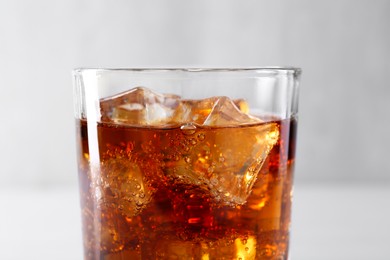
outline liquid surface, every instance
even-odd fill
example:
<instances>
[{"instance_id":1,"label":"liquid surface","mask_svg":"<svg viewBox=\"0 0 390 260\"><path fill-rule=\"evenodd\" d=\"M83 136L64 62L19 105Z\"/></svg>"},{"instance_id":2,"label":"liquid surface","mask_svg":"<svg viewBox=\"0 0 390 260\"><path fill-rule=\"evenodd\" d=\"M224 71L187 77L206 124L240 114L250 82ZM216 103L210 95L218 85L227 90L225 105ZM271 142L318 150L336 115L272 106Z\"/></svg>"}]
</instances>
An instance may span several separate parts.
<instances>
[{"instance_id":1,"label":"liquid surface","mask_svg":"<svg viewBox=\"0 0 390 260\"><path fill-rule=\"evenodd\" d=\"M82 120L77 122L79 149L79 168L85 259L278 259L287 259L292 185L295 152L296 119L256 123L244 126L224 127L203 126L188 124L176 127L158 128L133 127L107 123L88 123Z\"/></svg>"}]
</instances>

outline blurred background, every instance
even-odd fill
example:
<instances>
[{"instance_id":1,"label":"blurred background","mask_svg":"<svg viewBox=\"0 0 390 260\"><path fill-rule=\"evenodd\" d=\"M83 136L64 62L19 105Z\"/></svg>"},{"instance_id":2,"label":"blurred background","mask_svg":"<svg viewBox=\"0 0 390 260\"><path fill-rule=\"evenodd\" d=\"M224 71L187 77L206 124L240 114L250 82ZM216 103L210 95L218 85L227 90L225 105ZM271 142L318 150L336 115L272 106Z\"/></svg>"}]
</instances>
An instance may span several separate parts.
<instances>
[{"instance_id":1,"label":"blurred background","mask_svg":"<svg viewBox=\"0 0 390 260\"><path fill-rule=\"evenodd\" d=\"M303 69L300 97L300 107L296 178L296 185L309 185L328 184L332 187L355 184L364 190L368 184L390 187L390 116L390 0L360 0L314 1L310 0L280 1L246 0L148 1L118 0L114 1L80 0L55 1L51 0L0 0L0 107L2 123L0 129L0 190L25 189L62 189L66 187L77 187L77 174L71 69L78 67L251 67L277 65L297 66Z\"/></svg>"}]
</instances>

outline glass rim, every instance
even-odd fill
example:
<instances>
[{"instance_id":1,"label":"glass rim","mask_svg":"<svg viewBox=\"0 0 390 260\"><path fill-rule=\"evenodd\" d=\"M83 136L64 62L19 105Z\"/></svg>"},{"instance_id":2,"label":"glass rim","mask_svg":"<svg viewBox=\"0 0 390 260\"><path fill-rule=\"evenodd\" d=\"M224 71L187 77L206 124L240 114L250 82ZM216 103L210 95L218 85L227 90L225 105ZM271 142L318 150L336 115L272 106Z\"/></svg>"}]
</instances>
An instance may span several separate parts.
<instances>
[{"instance_id":1,"label":"glass rim","mask_svg":"<svg viewBox=\"0 0 390 260\"><path fill-rule=\"evenodd\" d=\"M298 76L302 73L302 69L298 67L288 66L284 67L280 66L271 66L269 67L225 67L227 68L219 67L202 68L198 67L170 67L166 68L162 67L150 68L114 68L85 67L74 68L72 73L81 73L87 71L93 71L100 72L108 71L113 71L144 72L153 72L157 73L166 72L178 72L195 73L217 73L242 72L265 73L275 72L284 73L291 73Z\"/></svg>"}]
</instances>

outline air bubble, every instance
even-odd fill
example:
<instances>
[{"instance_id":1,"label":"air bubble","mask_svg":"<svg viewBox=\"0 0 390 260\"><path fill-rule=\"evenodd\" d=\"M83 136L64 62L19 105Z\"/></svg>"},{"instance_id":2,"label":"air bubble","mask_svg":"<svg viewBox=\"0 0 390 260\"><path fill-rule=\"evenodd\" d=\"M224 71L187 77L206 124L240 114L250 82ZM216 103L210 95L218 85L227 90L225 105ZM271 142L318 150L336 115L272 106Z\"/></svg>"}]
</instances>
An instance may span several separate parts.
<instances>
[{"instance_id":1,"label":"air bubble","mask_svg":"<svg viewBox=\"0 0 390 260\"><path fill-rule=\"evenodd\" d=\"M198 140L203 141L205 139L205 135L203 133L199 133L197 137L198 137Z\"/></svg>"},{"instance_id":2,"label":"air bubble","mask_svg":"<svg viewBox=\"0 0 390 260\"><path fill-rule=\"evenodd\" d=\"M138 183L136 186L136 189L140 189L141 187Z\"/></svg>"},{"instance_id":3,"label":"air bubble","mask_svg":"<svg viewBox=\"0 0 390 260\"><path fill-rule=\"evenodd\" d=\"M184 158L184 159L186 163L190 163L191 162L191 158L187 157Z\"/></svg>"},{"instance_id":4,"label":"air bubble","mask_svg":"<svg viewBox=\"0 0 390 260\"><path fill-rule=\"evenodd\" d=\"M260 251L260 255L265 256L269 256L267 257L274 256L276 254L275 250L273 248L269 247L264 247L266 248L262 248Z\"/></svg>"},{"instance_id":5,"label":"air bubble","mask_svg":"<svg viewBox=\"0 0 390 260\"><path fill-rule=\"evenodd\" d=\"M145 193L141 192L139 195L140 198L144 198L145 197Z\"/></svg>"},{"instance_id":6,"label":"air bubble","mask_svg":"<svg viewBox=\"0 0 390 260\"><path fill-rule=\"evenodd\" d=\"M197 143L196 139L192 138L189 140L189 143L192 145L196 145Z\"/></svg>"},{"instance_id":7,"label":"air bubble","mask_svg":"<svg viewBox=\"0 0 390 260\"><path fill-rule=\"evenodd\" d=\"M196 131L196 126L194 124L190 123L188 124L186 124L182 125L180 129L181 129L183 134L186 135L193 135Z\"/></svg>"}]
</instances>

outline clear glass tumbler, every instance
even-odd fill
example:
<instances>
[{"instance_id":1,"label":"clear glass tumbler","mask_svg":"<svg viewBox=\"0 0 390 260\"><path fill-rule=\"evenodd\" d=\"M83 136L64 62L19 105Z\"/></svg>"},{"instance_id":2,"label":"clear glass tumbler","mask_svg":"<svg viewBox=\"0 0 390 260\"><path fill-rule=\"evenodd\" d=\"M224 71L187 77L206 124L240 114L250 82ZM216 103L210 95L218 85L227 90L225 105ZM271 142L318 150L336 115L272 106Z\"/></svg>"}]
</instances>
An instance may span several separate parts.
<instances>
[{"instance_id":1,"label":"clear glass tumbler","mask_svg":"<svg viewBox=\"0 0 390 260\"><path fill-rule=\"evenodd\" d=\"M290 218L297 124L299 68L250 68L244 69L74 69L74 92L82 221L85 259L288 259L288 253Z\"/></svg>"}]
</instances>

